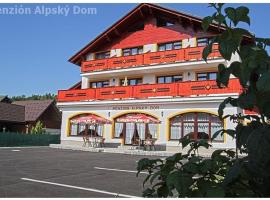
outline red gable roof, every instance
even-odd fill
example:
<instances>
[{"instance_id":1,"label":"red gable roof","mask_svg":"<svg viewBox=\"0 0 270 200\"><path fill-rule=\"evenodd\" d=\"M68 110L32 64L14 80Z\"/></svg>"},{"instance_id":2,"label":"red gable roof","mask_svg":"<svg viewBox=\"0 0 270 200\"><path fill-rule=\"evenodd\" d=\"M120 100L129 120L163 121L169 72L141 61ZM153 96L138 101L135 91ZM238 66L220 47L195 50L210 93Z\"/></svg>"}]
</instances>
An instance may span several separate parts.
<instances>
[{"instance_id":1,"label":"red gable roof","mask_svg":"<svg viewBox=\"0 0 270 200\"><path fill-rule=\"evenodd\" d=\"M128 26L133 24L137 21L142 19L147 15L164 16L168 18L180 21L183 23L192 24L196 27L201 27L202 18L185 13L162 7L156 4L142 3L137 6L126 15L102 33L72 57L68 60L71 62L79 65L83 57L90 51L96 47L105 44L105 42L111 40L111 38L119 37L120 33L125 31ZM217 24L211 24L210 29L214 30L217 34L220 30Z\"/></svg>"}]
</instances>

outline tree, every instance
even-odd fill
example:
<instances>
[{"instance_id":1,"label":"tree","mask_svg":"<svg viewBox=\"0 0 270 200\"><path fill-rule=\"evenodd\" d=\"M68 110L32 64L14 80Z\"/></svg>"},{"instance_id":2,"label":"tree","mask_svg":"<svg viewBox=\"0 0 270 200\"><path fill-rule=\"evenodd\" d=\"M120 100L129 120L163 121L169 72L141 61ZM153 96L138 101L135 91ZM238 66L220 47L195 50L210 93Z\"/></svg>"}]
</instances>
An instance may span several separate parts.
<instances>
[{"instance_id":1,"label":"tree","mask_svg":"<svg viewBox=\"0 0 270 200\"><path fill-rule=\"evenodd\" d=\"M56 95L55 94L47 93L43 95L34 95L34 94L31 96L22 95L20 96L15 96L11 97L11 100L14 101L32 100L54 100L56 99Z\"/></svg>"},{"instance_id":2,"label":"tree","mask_svg":"<svg viewBox=\"0 0 270 200\"><path fill-rule=\"evenodd\" d=\"M32 127L30 133L33 134L40 134L45 133L44 127L45 128L42 122L40 121L39 121L35 124L36 125Z\"/></svg>"},{"instance_id":3,"label":"tree","mask_svg":"<svg viewBox=\"0 0 270 200\"><path fill-rule=\"evenodd\" d=\"M270 116L270 84L270 59L266 49L270 44L270 39L266 38L259 38L251 34L245 29L239 27L239 23L243 23L250 24L249 9L242 6L237 8L227 7L224 10L224 4L210 4L215 10L214 15L203 18L202 27L206 32L211 23L216 23L220 29L225 29L220 34L213 38L203 52L203 57L205 61L212 50L213 43L218 43L220 52L223 58L230 60L233 54L238 54L241 61L237 61L233 62L227 67L222 64L218 65L217 86L228 86L230 76L233 75L238 78L240 83L243 88L243 92L236 98L229 97L220 104L218 112L221 120L228 119L238 123L235 129L225 130L221 130L215 133L212 138L213 139L220 134L227 134L235 138L236 146L236 150L217 150L213 152L211 158L204 158L199 155L198 151L199 147L208 148L212 145L204 140L196 141L192 141L187 138L181 138L182 148L189 148L188 153L184 154L178 153L165 159L165 161L158 159L149 159L145 158L139 161L137 166L138 174L143 170L147 170L149 174L144 181L143 185L149 184L142 194L146 197L166 197L170 196L187 197L270 197L270 126L268 123ZM231 115L223 116L223 111L227 104L244 109L257 111L259 115L244 115L237 113ZM250 120L248 124L244 125L242 120Z\"/></svg>"}]
</instances>

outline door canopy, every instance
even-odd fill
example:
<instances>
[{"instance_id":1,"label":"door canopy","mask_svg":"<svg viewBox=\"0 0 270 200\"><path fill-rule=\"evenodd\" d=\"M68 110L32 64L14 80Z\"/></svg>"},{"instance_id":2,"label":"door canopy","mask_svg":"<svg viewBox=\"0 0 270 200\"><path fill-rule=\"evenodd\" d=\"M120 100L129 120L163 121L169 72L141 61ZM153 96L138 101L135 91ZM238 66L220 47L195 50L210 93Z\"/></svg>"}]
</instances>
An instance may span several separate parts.
<instances>
[{"instance_id":1,"label":"door canopy","mask_svg":"<svg viewBox=\"0 0 270 200\"><path fill-rule=\"evenodd\" d=\"M136 113L134 114L128 114L120 117L116 119L117 122L130 123L148 123L157 124L162 123L159 120L151 116L144 114L140 113Z\"/></svg>"},{"instance_id":2,"label":"door canopy","mask_svg":"<svg viewBox=\"0 0 270 200\"><path fill-rule=\"evenodd\" d=\"M85 115L81 116L83 115L81 115L70 120L71 123L78 124L82 124L80 123L85 124L111 124L111 121L102 117L92 114L89 114Z\"/></svg>"}]
</instances>

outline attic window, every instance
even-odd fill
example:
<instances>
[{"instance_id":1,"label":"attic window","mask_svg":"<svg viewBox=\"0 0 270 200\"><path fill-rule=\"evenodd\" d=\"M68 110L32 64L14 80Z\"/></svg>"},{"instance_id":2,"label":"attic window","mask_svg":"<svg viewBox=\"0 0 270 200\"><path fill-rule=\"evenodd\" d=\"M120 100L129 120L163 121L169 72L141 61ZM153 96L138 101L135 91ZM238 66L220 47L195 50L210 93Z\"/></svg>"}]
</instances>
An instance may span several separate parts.
<instances>
[{"instance_id":1,"label":"attic window","mask_svg":"<svg viewBox=\"0 0 270 200\"><path fill-rule=\"evenodd\" d=\"M104 52L96 53L95 57L96 59L100 59L109 58L110 56L110 51L106 51L108 52Z\"/></svg>"},{"instance_id":2,"label":"attic window","mask_svg":"<svg viewBox=\"0 0 270 200\"><path fill-rule=\"evenodd\" d=\"M144 30L144 22L140 22L138 23L133 25L129 28L128 32L134 32L142 30Z\"/></svg>"},{"instance_id":3,"label":"attic window","mask_svg":"<svg viewBox=\"0 0 270 200\"><path fill-rule=\"evenodd\" d=\"M157 27L166 27L173 26L175 23L169 20L163 18L159 18L158 16L157 21Z\"/></svg>"}]
</instances>

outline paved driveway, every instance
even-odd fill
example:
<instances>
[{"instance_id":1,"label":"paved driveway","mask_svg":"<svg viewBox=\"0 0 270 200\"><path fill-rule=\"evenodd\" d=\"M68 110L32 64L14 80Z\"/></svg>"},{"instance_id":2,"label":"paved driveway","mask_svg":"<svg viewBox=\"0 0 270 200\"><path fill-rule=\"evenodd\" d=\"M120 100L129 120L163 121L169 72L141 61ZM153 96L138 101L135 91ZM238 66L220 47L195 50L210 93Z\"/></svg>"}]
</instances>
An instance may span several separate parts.
<instances>
[{"instance_id":1,"label":"paved driveway","mask_svg":"<svg viewBox=\"0 0 270 200\"><path fill-rule=\"evenodd\" d=\"M52 149L48 147L41 147L39 148L18 148L0 149L0 197L78 197L115 197L117 194L120 197L141 197L142 188L142 182L146 174L142 174L136 177L136 162L144 156L103 153L97 153L66 150Z\"/></svg>"}]
</instances>

